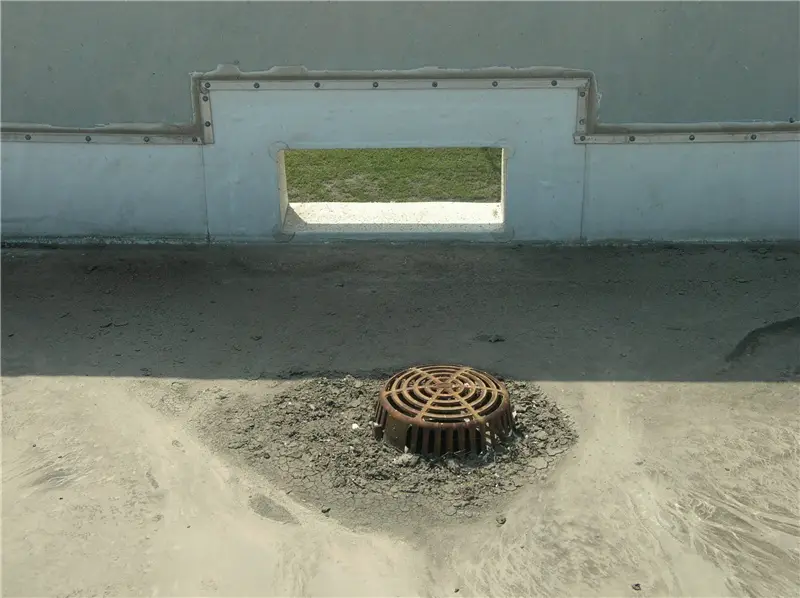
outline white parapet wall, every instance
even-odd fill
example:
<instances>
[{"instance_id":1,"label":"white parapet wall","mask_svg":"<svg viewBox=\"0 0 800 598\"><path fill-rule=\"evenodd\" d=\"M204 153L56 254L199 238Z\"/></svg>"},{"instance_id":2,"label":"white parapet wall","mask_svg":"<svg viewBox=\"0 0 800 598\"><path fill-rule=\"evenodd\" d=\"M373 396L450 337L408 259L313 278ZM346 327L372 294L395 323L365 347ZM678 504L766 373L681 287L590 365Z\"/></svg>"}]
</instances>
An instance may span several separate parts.
<instances>
[{"instance_id":1,"label":"white parapet wall","mask_svg":"<svg viewBox=\"0 0 800 598\"><path fill-rule=\"evenodd\" d=\"M71 131L19 125L4 127L2 147L2 232L5 242L277 242L338 239L448 239L537 242L800 240L800 131L796 126L707 124L701 125L603 127L594 122L594 84L591 73L574 71L492 70L469 73L431 70L402 73L319 73L278 70L251 74L223 69L195 77L196 128L172 132L144 126ZM499 208L475 207L456 213L456 204L428 205L306 206L288 209L282 152L290 149L464 147L503 148L503 199ZM340 214L326 225L324 215Z\"/></svg>"}]
</instances>

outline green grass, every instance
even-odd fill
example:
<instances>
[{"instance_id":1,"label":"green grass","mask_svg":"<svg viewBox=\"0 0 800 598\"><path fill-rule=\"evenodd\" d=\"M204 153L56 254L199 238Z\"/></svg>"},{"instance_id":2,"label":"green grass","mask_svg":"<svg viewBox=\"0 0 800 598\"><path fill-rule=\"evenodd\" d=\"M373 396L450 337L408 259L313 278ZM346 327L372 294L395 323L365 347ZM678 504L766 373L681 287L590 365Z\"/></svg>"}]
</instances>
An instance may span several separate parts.
<instances>
[{"instance_id":1,"label":"green grass","mask_svg":"<svg viewBox=\"0 0 800 598\"><path fill-rule=\"evenodd\" d=\"M285 164L290 202L395 202L418 201L464 201L493 202L500 201L502 150L498 148L426 148L422 149L291 150L285 153Z\"/></svg>"}]
</instances>

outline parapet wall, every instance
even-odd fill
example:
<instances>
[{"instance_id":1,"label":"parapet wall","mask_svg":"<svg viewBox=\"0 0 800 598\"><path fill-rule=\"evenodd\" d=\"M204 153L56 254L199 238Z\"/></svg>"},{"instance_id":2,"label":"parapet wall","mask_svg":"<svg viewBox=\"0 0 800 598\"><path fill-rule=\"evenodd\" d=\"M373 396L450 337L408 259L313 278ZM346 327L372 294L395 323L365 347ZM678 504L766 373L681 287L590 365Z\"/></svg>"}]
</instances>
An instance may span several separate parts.
<instances>
[{"instance_id":1,"label":"parapet wall","mask_svg":"<svg viewBox=\"0 0 800 598\"><path fill-rule=\"evenodd\" d=\"M218 64L234 64L248 73L283 65L303 65L314 71L407 71L431 66L469 70L491 67L555 66L593 71L600 85L599 120L606 123L676 123L752 121L779 122L800 118L800 5L795 2L571 2L231 2L6 2L2 4L2 122L77 127L111 123L185 123L191 120L188 73L212 71Z\"/></svg>"},{"instance_id":2,"label":"parapet wall","mask_svg":"<svg viewBox=\"0 0 800 598\"><path fill-rule=\"evenodd\" d=\"M281 179L282 148L490 146L504 147L505 226L499 234L451 233L450 237L493 241L800 240L800 80L800 4L783 2L727 3L445 3L37 3L2 4L3 234L4 240L280 242L295 239L282 228L286 208ZM300 62L315 70L269 67Z\"/></svg>"}]
</instances>

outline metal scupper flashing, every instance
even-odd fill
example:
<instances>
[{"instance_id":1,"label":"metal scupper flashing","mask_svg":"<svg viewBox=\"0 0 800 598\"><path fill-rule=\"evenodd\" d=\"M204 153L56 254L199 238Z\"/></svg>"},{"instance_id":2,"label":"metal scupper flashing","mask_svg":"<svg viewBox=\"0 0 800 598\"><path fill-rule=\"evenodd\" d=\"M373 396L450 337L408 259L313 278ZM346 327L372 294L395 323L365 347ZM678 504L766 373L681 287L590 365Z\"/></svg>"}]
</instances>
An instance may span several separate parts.
<instances>
[{"instance_id":1,"label":"metal scupper flashing","mask_svg":"<svg viewBox=\"0 0 800 598\"><path fill-rule=\"evenodd\" d=\"M4 142L30 142L161 145L206 145L214 143L214 125L212 107L213 91L252 91L307 90L317 92L340 90L362 90L366 93L377 93L402 89L435 92L442 89L480 90L485 89L575 89L577 97L576 123L573 138L575 144L619 144L756 142L800 141L800 124L791 119L785 122L774 122L663 124L658 123L606 124L597 121L597 107L599 97L595 76L591 71L556 67L453 69L431 67L402 71L312 71L302 67L277 67L264 71L244 72L234 65L220 65L212 71L191 73L192 122L176 125L153 123L110 124L84 128L72 128L38 124L12 123L0 125L0 139Z\"/></svg>"}]
</instances>

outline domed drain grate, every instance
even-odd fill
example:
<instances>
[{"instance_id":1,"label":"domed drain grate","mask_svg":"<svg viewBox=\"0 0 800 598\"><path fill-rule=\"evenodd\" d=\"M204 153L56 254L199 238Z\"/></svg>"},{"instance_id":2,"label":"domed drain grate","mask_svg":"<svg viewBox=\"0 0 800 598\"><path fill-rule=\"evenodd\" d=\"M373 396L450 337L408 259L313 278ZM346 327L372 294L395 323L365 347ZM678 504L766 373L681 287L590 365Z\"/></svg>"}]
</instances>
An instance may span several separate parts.
<instances>
[{"instance_id":1,"label":"domed drain grate","mask_svg":"<svg viewBox=\"0 0 800 598\"><path fill-rule=\"evenodd\" d=\"M375 413L374 426L376 437L399 449L431 457L462 453L478 454L509 436L513 429L513 419L508 392L504 384L490 375L465 366L438 365L411 368L395 375L387 381L380 393Z\"/></svg>"}]
</instances>

